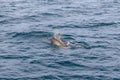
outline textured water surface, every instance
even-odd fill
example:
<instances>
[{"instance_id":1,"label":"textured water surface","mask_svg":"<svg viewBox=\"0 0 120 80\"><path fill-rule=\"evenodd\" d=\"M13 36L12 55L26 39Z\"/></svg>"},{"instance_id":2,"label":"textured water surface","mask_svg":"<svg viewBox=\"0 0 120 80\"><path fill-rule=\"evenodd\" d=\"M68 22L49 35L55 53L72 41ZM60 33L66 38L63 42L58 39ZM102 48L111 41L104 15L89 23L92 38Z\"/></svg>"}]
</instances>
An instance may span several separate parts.
<instances>
[{"instance_id":1,"label":"textured water surface","mask_svg":"<svg viewBox=\"0 0 120 80\"><path fill-rule=\"evenodd\" d=\"M0 0L0 80L120 80L120 0ZM62 37L67 41L71 41L78 45L82 46L84 48L61 48L54 46L49 43L48 38L50 38L54 32L60 32Z\"/></svg>"}]
</instances>

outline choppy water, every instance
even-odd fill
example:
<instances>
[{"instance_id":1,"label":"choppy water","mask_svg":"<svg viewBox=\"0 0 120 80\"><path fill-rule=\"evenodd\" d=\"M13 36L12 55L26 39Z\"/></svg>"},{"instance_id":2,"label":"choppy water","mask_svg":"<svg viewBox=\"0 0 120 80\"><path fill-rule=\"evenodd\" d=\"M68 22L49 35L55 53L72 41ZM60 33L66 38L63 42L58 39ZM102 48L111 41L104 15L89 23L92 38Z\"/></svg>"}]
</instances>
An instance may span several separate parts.
<instances>
[{"instance_id":1,"label":"choppy water","mask_svg":"<svg viewBox=\"0 0 120 80\"><path fill-rule=\"evenodd\" d=\"M0 80L120 80L120 0L0 0ZM47 38L51 37L52 33L57 31L60 32L65 40L72 41L84 47L85 48L59 48L52 45L46 42Z\"/></svg>"}]
</instances>

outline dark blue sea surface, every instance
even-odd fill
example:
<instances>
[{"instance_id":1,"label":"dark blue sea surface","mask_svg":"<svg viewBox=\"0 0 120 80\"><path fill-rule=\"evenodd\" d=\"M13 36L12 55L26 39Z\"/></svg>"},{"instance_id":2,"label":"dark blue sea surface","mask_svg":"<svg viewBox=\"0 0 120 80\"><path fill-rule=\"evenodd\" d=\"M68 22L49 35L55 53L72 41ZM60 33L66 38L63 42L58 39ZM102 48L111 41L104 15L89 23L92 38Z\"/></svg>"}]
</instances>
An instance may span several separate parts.
<instances>
[{"instance_id":1,"label":"dark blue sea surface","mask_svg":"<svg viewBox=\"0 0 120 80\"><path fill-rule=\"evenodd\" d=\"M120 0L0 0L0 80L120 80ZM48 38L50 38L53 34L58 32L61 33L62 38L67 41L71 41L78 45L82 46L82 48L60 48L53 45L49 42Z\"/></svg>"}]
</instances>

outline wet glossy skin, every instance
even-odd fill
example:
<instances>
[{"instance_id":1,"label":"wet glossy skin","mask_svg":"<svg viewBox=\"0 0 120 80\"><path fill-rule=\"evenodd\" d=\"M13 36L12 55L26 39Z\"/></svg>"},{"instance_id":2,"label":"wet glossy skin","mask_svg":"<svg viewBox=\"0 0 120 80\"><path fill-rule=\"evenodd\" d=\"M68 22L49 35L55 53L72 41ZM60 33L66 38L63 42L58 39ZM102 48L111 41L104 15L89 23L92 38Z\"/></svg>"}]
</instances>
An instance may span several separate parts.
<instances>
[{"instance_id":1,"label":"wet glossy skin","mask_svg":"<svg viewBox=\"0 0 120 80\"><path fill-rule=\"evenodd\" d=\"M66 42L65 42L60 38L60 34L55 34L50 40L52 44L60 47L67 47L68 46Z\"/></svg>"}]
</instances>

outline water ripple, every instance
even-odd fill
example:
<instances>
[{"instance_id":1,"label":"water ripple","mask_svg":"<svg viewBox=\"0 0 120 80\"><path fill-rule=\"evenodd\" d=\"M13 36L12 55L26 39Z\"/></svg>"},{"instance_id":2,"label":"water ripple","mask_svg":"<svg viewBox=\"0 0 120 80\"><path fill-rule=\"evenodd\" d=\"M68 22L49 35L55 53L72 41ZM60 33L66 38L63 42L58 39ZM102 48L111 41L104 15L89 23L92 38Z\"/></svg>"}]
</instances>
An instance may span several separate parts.
<instances>
[{"instance_id":1,"label":"water ripple","mask_svg":"<svg viewBox=\"0 0 120 80\"><path fill-rule=\"evenodd\" d=\"M0 80L120 80L120 53L119 55L120 49L120 31L119 33L120 27L120 0L28 0L0 0L0 29ZM54 32L60 32L62 37L65 41L69 41L73 44L78 46L82 46L82 48L61 48L52 46L47 38L51 37Z\"/></svg>"},{"instance_id":2,"label":"water ripple","mask_svg":"<svg viewBox=\"0 0 120 80\"><path fill-rule=\"evenodd\" d=\"M38 38L45 37L50 37L51 33L42 31L34 31L30 32L17 32L7 33L7 35L12 35L13 38L18 37L23 37L27 38L34 37L40 37Z\"/></svg>"},{"instance_id":3,"label":"water ripple","mask_svg":"<svg viewBox=\"0 0 120 80\"><path fill-rule=\"evenodd\" d=\"M0 55L0 59L27 59L32 58L30 56L26 56L14 55L6 55L8 56L4 55Z\"/></svg>"}]
</instances>

